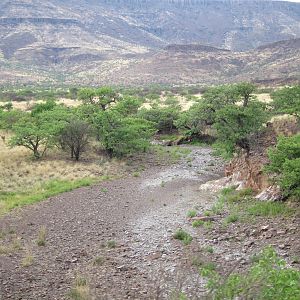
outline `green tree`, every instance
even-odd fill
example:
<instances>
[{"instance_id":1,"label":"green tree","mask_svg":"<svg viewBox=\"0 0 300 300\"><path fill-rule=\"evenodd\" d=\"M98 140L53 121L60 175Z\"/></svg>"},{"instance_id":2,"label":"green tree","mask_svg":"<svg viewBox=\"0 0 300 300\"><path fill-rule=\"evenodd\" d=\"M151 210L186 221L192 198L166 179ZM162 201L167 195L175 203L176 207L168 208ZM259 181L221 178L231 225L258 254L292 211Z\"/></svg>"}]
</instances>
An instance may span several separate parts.
<instances>
[{"instance_id":1,"label":"green tree","mask_svg":"<svg viewBox=\"0 0 300 300\"><path fill-rule=\"evenodd\" d=\"M244 107L248 106L249 102L253 99L253 94L256 90L256 88L254 84L247 82L243 82L236 84L234 87L239 95L242 99L243 103L243 107Z\"/></svg>"},{"instance_id":2,"label":"green tree","mask_svg":"<svg viewBox=\"0 0 300 300\"><path fill-rule=\"evenodd\" d=\"M10 146L22 146L32 151L34 158L38 159L38 158L42 157L48 148L54 145L60 132L65 125L69 117L71 112L66 108L57 106L58 107L52 110L42 112L34 115L26 114L15 123L12 128L14 134L10 141Z\"/></svg>"},{"instance_id":3,"label":"green tree","mask_svg":"<svg viewBox=\"0 0 300 300\"><path fill-rule=\"evenodd\" d=\"M235 147L237 146L245 150L248 154L250 150L250 138L253 133L257 132L262 129L263 125L267 120L267 115L264 104L257 102L253 102L245 106L229 105L218 111L216 115L216 119L214 127L217 131L218 140L226 149L229 153L233 153L235 151Z\"/></svg>"},{"instance_id":4,"label":"green tree","mask_svg":"<svg viewBox=\"0 0 300 300\"><path fill-rule=\"evenodd\" d=\"M46 102L38 103L33 106L31 110L31 115L33 116L37 114L41 113L45 111L49 111L54 109L57 105L55 101L53 100L47 100Z\"/></svg>"},{"instance_id":5,"label":"green tree","mask_svg":"<svg viewBox=\"0 0 300 300\"><path fill-rule=\"evenodd\" d=\"M14 109L7 111L1 110L0 108L0 129L7 130L11 130L14 124L18 122L26 113L20 110Z\"/></svg>"},{"instance_id":6,"label":"green tree","mask_svg":"<svg viewBox=\"0 0 300 300\"><path fill-rule=\"evenodd\" d=\"M86 122L82 120L78 119L72 119L70 122L65 125L61 132L60 137L62 148L65 149L67 148L70 152L71 156L72 159L74 156L77 162L84 151L86 151L89 141L90 133L90 125Z\"/></svg>"},{"instance_id":7,"label":"green tree","mask_svg":"<svg viewBox=\"0 0 300 300\"><path fill-rule=\"evenodd\" d=\"M300 85L297 85L292 87L288 87L278 90L271 94L273 101L272 105L276 113L285 113L297 116L299 119L300 115Z\"/></svg>"},{"instance_id":8,"label":"green tree","mask_svg":"<svg viewBox=\"0 0 300 300\"><path fill-rule=\"evenodd\" d=\"M143 109L139 111L138 116L148 121L152 122L157 125L156 126L157 130L161 133L169 133L173 131L176 127L175 125L175 121L179 118L180 112L180 111L179 107L159 107L157 106L150 109Z\"/></svg>"},{"instance_id":9,"label":"green tree","mask_svg":"<svg viewBox=\"0 0 300 300\"><path fill-rule=\"evenodd\" d=\"M141 105L141 101L140 100L130 96L126 96L118 102L113 108L115 110L125 117L126 116L132 116L137 114L139 109Z\"/></svg>"},{"instance_id":10,"label":"green tree","mask_svg":"<svg viewBox=\"0 0 300 300\"><path fill-rule=\"evenodd\" d=\"M120 99L120 95L110 87L103 87L95 89L91 88L87 88L81 89L78 93L78 97L86 104L90 104L99 106L103 111L105 111L111 103L115 103Z\"/></svg>"},{"instance_id":11,"label":"green tree","mask_svg":"<svg viewBox=\"0 0 300 300\"><path fill-rule=\"evenodd\" d=\"M110 156L122 156L134 154L136 152L145 151L149 145L150 138L154 134L155 130L152 123L145 120L132 117L125 117L125 118L116 111L104 111L99 115L98 119L100 131L100 139L105 149Z\"/></svg>"},{"instance_id":12,"label":"green tree","mask_svg":"<svg viewBox=\"0 0 300 300\"><path fill-rule=\"evenodd\" d=\"M78 96L79 100L81 100L86 104L95 104L94 99L96 96L96 94L95 89L91 88L83 88L78 91Z\"/></svg>"},{"instance_id":13,"label":"green tree","mask_svg":"<svg viewBox=\"0 0 300 300\"><path fill-rule=\"evenodd\" d=\"M268 154L270 162L266 169L269 172L277 174L277 180L279 184L284 192L285 196L293 196L300 199L300 134L289 137L281 137L278 142L275 148L270 148Z\"/></svg>"},{"instance_id":14,"label":"green tree","mask_svg":"<svg viewBox=\"0 0 300 300\"><path fill-rule=\"evenodd\" d=\"M187 111L181 113L178 118L175 122L176 127L182 131L186 136L195 137L200 137L205 134L206 129L212 125L215 121L215 111L212 105L201 102L194 105Z\"/></svg>"}]
</instances>

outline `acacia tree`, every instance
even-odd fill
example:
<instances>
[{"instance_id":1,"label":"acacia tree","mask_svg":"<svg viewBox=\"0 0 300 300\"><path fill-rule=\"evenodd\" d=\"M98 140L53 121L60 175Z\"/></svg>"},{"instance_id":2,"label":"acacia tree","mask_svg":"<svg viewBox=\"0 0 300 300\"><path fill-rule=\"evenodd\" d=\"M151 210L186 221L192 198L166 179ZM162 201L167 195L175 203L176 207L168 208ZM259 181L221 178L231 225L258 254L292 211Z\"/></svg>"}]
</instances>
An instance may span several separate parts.
<instances>
[{"instance_id":1,"label":"acacia tree","mask_svg":"<svg viewBox=\"0 0 300 300\"><path fill-rule=\"evenodd\" d=\"M77 162L84 151L86 151L88 143L89 143L90 131L90 125L86 122L82 120L78 119L73 119L68 123L66 124L62 131L60 136L61 144L64 149L67 148L69 149L72 158L76 157L75 158Z\"/></svg>"},{"instance_id":2,"label":"acacia tree","mask_svg":"<svg viewBox=\"0 0 300 300\"><path fill-rule=\"evenodd\" d=\"M223 144L228 153L233 153L236 146L237 146L245 150L249 155L250 147L250 136L261 129L263 125L267 120L267 116L265 105L261 103L257 102L250 102L246 107L242 106L232 105L227 106L217 112L214 127L216 129L217 133L218 140Z\"/></svg>"},{"instance_id":3,"label":"acacia tree","mask_svg":"<svg viewBox=\"0 0 300 300\"><path fill-rule=\"evenodd\" d=\"M71 112L70 110L66 108L61 106L57 106L52 110L45 111L33 115L29 114L26 114L21 118L12 126L12 130L14 134L10 141L10 146L22 146L32 151L35 159L42 157L48 148L54 145L59 134L70 116Z\"/></svg>"},{"instance_id":4,"label":"acacia tree","mask_svg":"<svg viewBox=\"0 0 300 300\"><path fill-rule=\"evenodd\" d=\"M255 92L256 88L254 84L247 82L242 82L235 85L235 88L240 97L242 97L243 103L243 107L249 106L248 105L253 97L253 93Z\"/></svg>"},{"instance_id":5,"label":"acacia tree","mask_svg":"<svg viewBox=\"0 0 300 300\"><path fill-rule=\"evenodd\" d=\"M81 101L82 99L85 104L96 104L94 103L94 99L96 96L95 89L91 88L82 88L84 89L80 89L78 93L78 97Z\"/></svg>"},{"instance_id":6,"label":"acacia tree","mask_svg":"<svg viewBox=\"0 0 300 300\"><path fill-rule=\"evenodd\" d=\"M120 156L118 157L129 155L141 151L145 151L149 145L149 141L151 136L155 133L154 124L146 120L141 119L133 117L123 117L119 112L111 110L102 112L98 117L97 121L98 119L101 141L105 149L110 156Z\"/></svg>"},{"instance_id":7,"label":"acacia tree","mask_svg":"<svg viewBox=\"0 0 300 300\"><path fill-rule=\"evenodd\" d=\"M52 135L51 132L51 127L40 119L27 115L29 116L24 117L17 122L13 127L14 135L10 141L10 146L23 146L28 149L32 151L35 159L39 159L44 154L47 149L49 145L49 141Z\"/></svg>"},{"instance_id":8,"label":"acacia tree","mask_svg":"<svg viewBox=\"0 0 300 300\"><path fill-rule=\"evenodd\" d=\"M121 98L119 94L110 87L103 87L95 89L91 88L87 88L81 89L78 93L79 99L84 100L82 101L86 104L90 104L99 106L104 112L110 104L116 102Z\"/></svg>"},{"instance_id":9,"label":"acacia tree","mask_svg":"<svg viewBox=\"0 0 300 300\"><path fill-rule=\"evenodd\" d=\"M295 85L297 86L283 88L271 94L273 101L272 105L276 113L285 113L289 114L294 115L298 118L300 118L300 85Z\"/></svg>"}]
</instances>

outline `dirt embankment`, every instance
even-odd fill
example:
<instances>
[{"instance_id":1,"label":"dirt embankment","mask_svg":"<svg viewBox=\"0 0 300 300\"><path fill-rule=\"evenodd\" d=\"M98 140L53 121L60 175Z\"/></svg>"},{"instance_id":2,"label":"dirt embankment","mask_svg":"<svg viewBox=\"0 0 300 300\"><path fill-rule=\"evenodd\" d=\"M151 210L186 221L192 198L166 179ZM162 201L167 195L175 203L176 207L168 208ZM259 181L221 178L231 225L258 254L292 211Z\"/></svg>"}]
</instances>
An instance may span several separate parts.
<instances>
[{"instance_id":1,"label":"dirt embankment","mask_svg":"<svg viewBox=\"0 0 300 300\"><path fill-rule=\"evenodd\" d=\"M239 188L252 188L257 194L261 194L258 197L262 200L278 200L281 196L281 194L278 187L273 184L269 176L264 171L264 166L269 162L268 157L268 148L273 147L276 145L278 137L282 135L286 136L290 136L300 131L299 125L296 119L292 117L284 116L272 120L267 126L263 132L252 136L250 144L250 151L248 154L243 152L231 160L229 164L226 165L225 170L225 175L231 179L231 184L239 186Z\"/></svg>"}]
</instances>

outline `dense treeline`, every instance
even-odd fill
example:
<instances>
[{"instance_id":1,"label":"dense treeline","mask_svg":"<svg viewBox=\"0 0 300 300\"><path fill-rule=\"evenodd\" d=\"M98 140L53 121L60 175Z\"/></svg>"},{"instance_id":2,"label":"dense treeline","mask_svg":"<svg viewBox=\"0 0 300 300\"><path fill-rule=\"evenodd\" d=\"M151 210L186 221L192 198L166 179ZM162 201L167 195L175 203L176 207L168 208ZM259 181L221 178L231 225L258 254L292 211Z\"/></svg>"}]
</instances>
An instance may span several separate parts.
<instances>
[{"instance_id":1,"label":"dense treeline","mask_svg":"<svg viewBox=\"0 0 300 300\"><path fill-rule=\"evenodd\" d=\"M10 131L13 135L9 142L11 146L22 146L32 151L34 158L38 159L42 157L48 149L55 147L69 153L72 158L79 160L83 152L88 151L90 141L98 143L106 152L110 156L120 157L133 154L139 151L146 151L150 144L151 139L155 133L171 133L178 132L187 140L200 140L209 136L215 140L215 146L218 151L228 157L242 148L247 154L253 141L252 136L265 128L266 122L273 116L277 114L291 114L299 119L300 105L300 86L288 87L272 93L273 102L267 104L259 101L255 95L256 89L252 83L238 83L238 84L218 86L207 89L201 98L194 98L195 102L190 109L183 111L176 99L170 96L161 104L158 94L146 94L147 98L152 100L150 109L143 107L143 99L113 89L109 87L74 89L67 91L75 98L82 100L82 104L77 107L69 107L57 104L55 99L50 98L45 102L34 105L30 112L23 112L19 110L13 109L12 105L6 104L0 110L0 128ZM299 196L300 160L300 146L299 135L292 137L280 139L277 147L270 151L270 163L269 171L277 174L279 183L287 195Z\"/></svg>"}]
</instances>

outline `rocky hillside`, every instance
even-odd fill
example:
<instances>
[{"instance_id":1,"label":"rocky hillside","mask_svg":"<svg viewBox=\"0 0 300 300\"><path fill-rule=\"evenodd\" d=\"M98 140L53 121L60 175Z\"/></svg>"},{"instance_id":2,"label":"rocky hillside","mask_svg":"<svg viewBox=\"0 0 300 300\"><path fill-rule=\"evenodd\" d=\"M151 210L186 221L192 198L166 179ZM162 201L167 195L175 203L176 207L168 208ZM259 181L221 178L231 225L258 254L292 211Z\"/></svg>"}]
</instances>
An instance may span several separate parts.
<instances>
[{"instance_id":1,"label":"rocky hillside","mask_svg":"<svg viewBox=\"0 0 300 300\"><path fill-rule=\"evenodd\" d=\"M300 3L272 1L191 0L52 0L48 1L34 0L3 0L0 4L0 83L45 82L57 82L76 83L84 78L87 83L98 83L110 81L114 83L122 83L125 75L128 83L172 82L195 82L195 76L190 77L190 71L198 77L205 71L205 78L200 78L199 82L207 82L207 78L220 76L219 80L242 73L260 80L269 77L269 73L262 78L260 71L266 67L273 77L281 77L283 71L294 77L294 69L290 70L289 62L299 53L290 53L290 47L282 48L280 43L271 47L277 51L274 56L264 44L300 37ZM136 82L136 70L142 74ZM262 66L257 66L257 55ZM219 50L214 48L230 50L234 52ZM162 74L157 78L158 70ZM235 52L248 50L246 53ZM115 76L120 70L120 75ZM181 74L177 74L180 68Z\"/></svg>"}]
</instances>

